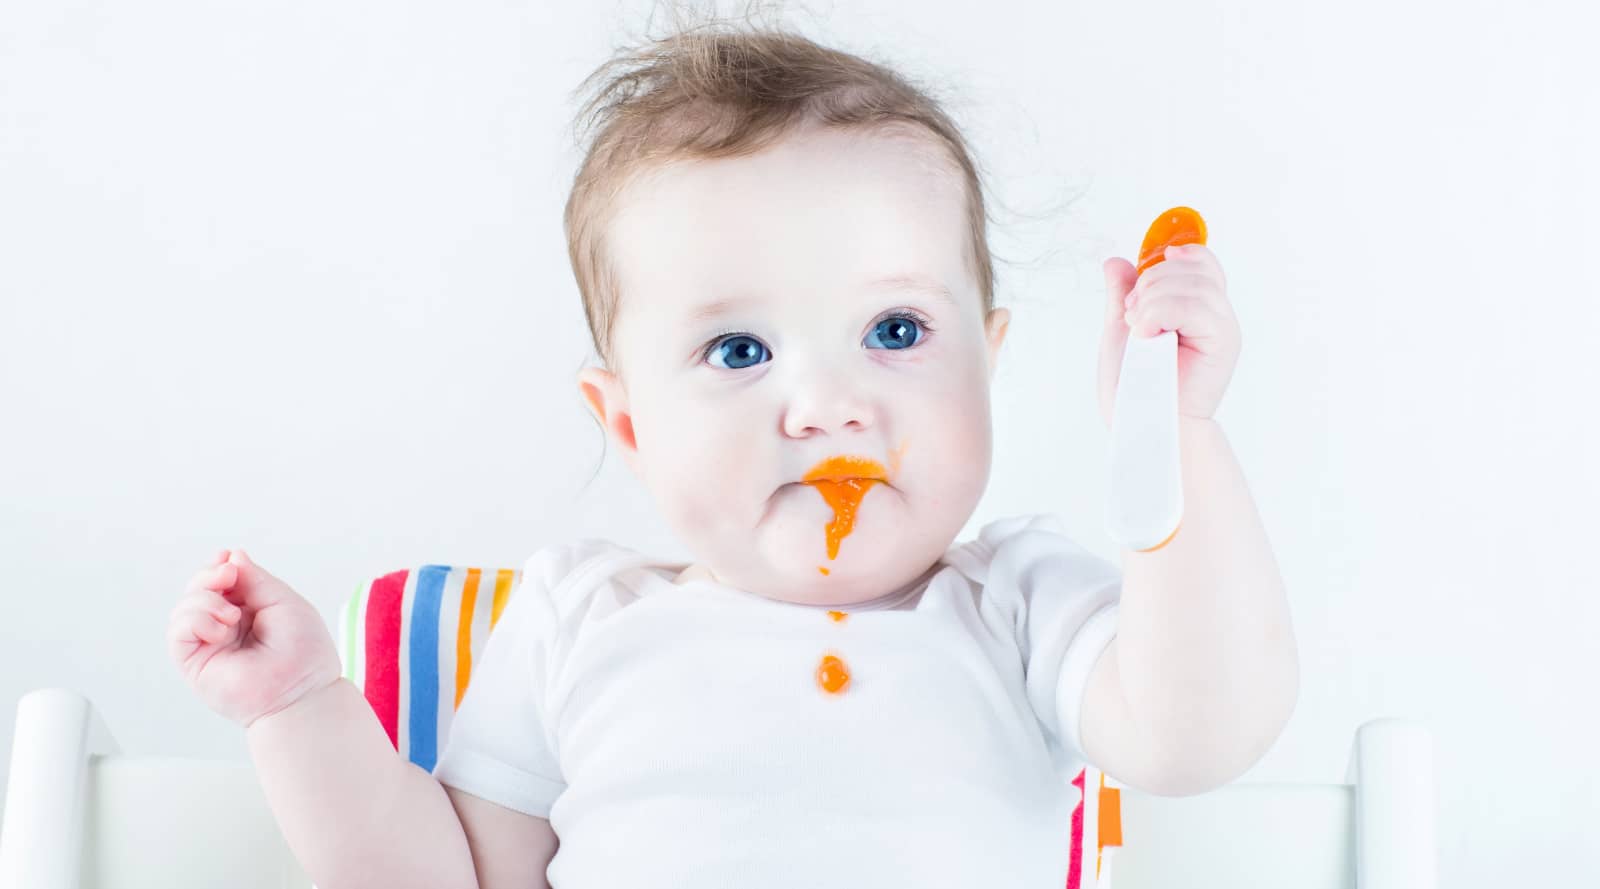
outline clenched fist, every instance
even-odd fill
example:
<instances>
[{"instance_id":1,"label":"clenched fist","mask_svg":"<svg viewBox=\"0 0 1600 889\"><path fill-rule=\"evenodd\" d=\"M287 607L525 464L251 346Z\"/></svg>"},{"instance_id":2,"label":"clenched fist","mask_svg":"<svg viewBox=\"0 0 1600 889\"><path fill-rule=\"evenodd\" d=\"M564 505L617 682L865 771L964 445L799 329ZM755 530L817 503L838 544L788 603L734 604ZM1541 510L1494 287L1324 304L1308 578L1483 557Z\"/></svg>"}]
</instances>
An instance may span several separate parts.
<instances>
[{"instance_id":1,"label":"clenched fist","mask_svg":"<svg viewBox=\"0 0 1600 889\"><path fill-rule=\"evenodd\" d=\"M170 654L189 684L209 708L246 728L257 719L282 709L340 678L341 667L333 638L317 608L283 582L254 563L242 550L223 551L192 577L170 618L168 636Z\"/></svg>"}]
</instances>

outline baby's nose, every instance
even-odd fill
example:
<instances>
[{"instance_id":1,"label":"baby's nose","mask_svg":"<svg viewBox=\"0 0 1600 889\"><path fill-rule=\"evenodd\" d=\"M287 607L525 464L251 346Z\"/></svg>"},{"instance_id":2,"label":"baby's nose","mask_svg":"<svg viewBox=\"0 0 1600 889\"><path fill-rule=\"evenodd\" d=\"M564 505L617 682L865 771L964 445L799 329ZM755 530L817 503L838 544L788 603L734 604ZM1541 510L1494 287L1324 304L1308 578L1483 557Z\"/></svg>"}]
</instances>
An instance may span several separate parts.
<instances>
[{"instance_id":1,"label":"baby's nose","mask_svg":"<svg viewBox=\"0 0 1600 889\"><path fill-rule=\"evenodd\" d=\"M874 409L867 394L838 376L833 376L798 389L790 400L784 416L784 432L791 437L809 437L821 434L838 434L866 430L875 422Z\"/></svg>"}]
</instances>

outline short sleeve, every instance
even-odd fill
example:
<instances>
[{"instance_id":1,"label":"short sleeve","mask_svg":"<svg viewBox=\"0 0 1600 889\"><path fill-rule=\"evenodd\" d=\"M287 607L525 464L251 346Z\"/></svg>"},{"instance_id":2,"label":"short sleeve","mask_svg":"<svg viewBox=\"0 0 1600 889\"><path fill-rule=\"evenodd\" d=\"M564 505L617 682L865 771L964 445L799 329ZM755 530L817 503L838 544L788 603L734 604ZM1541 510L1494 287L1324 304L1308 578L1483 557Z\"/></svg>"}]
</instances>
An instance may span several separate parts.
<instances>
[{"instance_id":1,"label":"short sleeve","mask_svg":"<svg viewBox=\"0 0 1600 889\"><path fill-rule=\"evenodd\" d=\"M993 549L986 585L992 589L1011 591L1020 598L1015 624L1025 664L1027 697L1042 724L1055 735L1065 754L1078 762L1087 762L1080 735L1080 718L1086 684L1095 663L1116 634L1122 578L1119 568L1067 538L1055 516L1039 515L998 521L985 527L979 537Z\"/></svg>"},{"instance_id":2,"label":"short sleeve","mask_svg":"<svg viewBox=\"0 0 1600 889\"><path fill-rule=\"evenodd\" d=\"M432 775L442 783L504 807L547 819L554 801L566 789L546 719L545 706L559 623L552 596L565 579L596 549L595 542L585 541L542 548L527 560L518 584L486 640L479 661L474 666Z\"/></svg>"}]
</instances>

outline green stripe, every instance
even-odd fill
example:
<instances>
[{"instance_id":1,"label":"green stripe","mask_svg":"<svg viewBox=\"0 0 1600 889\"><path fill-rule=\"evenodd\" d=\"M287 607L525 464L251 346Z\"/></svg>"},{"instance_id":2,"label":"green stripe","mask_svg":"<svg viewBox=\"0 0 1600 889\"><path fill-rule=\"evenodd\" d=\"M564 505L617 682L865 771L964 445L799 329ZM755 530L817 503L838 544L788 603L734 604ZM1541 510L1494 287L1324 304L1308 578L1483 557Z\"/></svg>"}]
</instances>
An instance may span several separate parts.
<instances>
[{"instance_id":1,"label":"green stripe","mask_svg":"<svg viewBox=\"0 0 1600 889\"><path fill-rule=\"evenodd\" d=\"M355 683L355 658L359 654L356 643L357 627L361 599L367 585L363 581L356 589L349 599L345 612L345 632L344 677Z\"/></svg>"}]
</instances>

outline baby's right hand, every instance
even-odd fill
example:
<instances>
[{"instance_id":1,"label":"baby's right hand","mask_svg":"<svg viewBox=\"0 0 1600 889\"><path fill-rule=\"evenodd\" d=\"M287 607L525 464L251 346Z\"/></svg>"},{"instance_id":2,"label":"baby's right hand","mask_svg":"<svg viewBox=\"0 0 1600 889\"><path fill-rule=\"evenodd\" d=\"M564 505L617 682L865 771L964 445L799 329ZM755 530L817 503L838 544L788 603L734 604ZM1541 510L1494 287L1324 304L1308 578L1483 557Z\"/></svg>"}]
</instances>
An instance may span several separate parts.
<instances>
[{"instance_id":1,"label":"baby's right hand","mask_svg":"<svg viewBox=\"0 0 1600 889\"><path fill-rule=\"evenodd\" d=\"M281 710L305 695L337 681L342 672L334 641L321 615L311 603L249 559L242 550L221 551L211 564L194 575L169 620L168 649L187 681L209 708L246 728L259 717Z\"/></svg>"}]
</instances>

